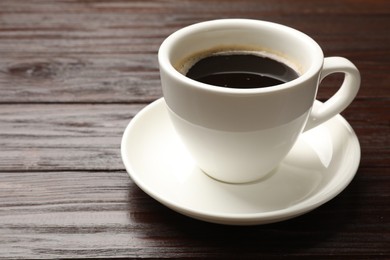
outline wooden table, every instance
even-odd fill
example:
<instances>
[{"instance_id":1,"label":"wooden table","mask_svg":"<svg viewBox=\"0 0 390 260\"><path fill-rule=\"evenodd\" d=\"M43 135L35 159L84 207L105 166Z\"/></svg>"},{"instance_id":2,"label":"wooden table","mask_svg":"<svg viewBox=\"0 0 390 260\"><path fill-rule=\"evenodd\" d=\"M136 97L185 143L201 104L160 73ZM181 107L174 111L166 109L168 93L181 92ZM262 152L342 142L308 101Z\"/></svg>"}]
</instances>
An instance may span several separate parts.
<instances>
[{"instance_id":1,"label":"wooden table","mask_svg":"<svg viewBox=\"0 0 390 260\"><path fill-rule=\"evenodd\" d=\"M390 259L390 4L387 0L255 1L188 1L136 1L74 0L60 1L38 0L24 1L2 0L0 4L0 258L166 257L170 258L181 257L201 258L210 257L265 257L297 256L311 258ZM339 196L309 214L284 222L259 226L241 227L210 224L185 217L161 205L138 188L126 173L120 157L120 142L124 129L135 114L152 101L162 96L156 54L163 39L181 27L201 21L232 17L250 18L273 21L294 27L310 35L322 46L326 56L342 55L353 61L362 72L362 86L357 98L343 114L357 133L362 149L361 164L353 181ZM334 92L340 83L339 76L332 76L323 82L318 98L324 100Z\"/></svg>"}]
</instances>

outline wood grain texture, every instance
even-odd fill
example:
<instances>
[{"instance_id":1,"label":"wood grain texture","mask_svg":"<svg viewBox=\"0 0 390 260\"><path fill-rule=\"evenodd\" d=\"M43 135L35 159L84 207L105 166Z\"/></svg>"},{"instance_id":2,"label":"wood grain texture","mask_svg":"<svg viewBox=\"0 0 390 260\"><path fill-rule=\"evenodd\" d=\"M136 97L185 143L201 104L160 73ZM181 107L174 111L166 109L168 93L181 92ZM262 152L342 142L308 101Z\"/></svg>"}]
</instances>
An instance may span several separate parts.
<instances>
[{"instance_id":1,"label":"wood grain texture","mask_svg":"<svg viewBox=\"0 0 390 260\"><path fill-rule=\"evenodd\" d=\"M231 227L215 225L193 220L173 212L148 197L135 186L124 172L37 172L20 175L4 172L0 178L2 182L2 209L0 213L2 246L0 252L4 256L65 257L134 257L138 256L149 257L172 257L243 256L262 256L283 255L310 256L332 255L355 258L374 256L380 258L388 253L386 235L383 230L389 210L385 205L386 198L381 196L388 189L389 171L380 178L375 175L375 171L368 171L366 175L358 174L354 182L336 199L317 210L299 218L276 224L253 227ZM369 209L366 202L376 201ZM8 186L4 185L5 179ZM9 214L10 209L14 214Z\"/></svg>"},{"instance_id":2,"label":"wood grain texture","mask_svg":"<svg viewBox=\"0 0 390 260\"><path fill-rule=\"evenodd\" d=\"M12 171L37 170L124 170L123 164L120 158L120 144L123 131L132 118L144 105L113 104L109 105L101 104L24 104L0 105L0 170Z\"/></svg>"},{"instance_id":3,"label":"wood grain texture","mask_svg":"<svg viewBox=\"0 0 390 260\"><path fill-rule=\"evenodd\" d=\"M145 106L140 104L10 104L8 105L0 105L0 162L0 171L73 170L125 170L120 157L120 144L123 132L133 116ZM373 165L380 167L390 167L390 134L389 130L390 114L390 103L386 100L374 100L370 102L356 100L343 114L357 133L362 147L363 157L361 161L361 167L369 167Z\"/></svg>"},{"instance_id":4,"label":"wood grain texture","mask_svg":"<svg viewBox=\"0 0 390 260\"><path fill-rule=\"evenodd\" d=\"M0 252L2 256L24 257L29 256L46 258L51 257L130 257L207 257L270 256L274 255L287 256L333 256L357 258L373 256L377 259L389 253L386 234L383 229L390 211L386 205L386 197L382 197L387 190L390 177L388 169L379 178L374 170L368 170L363 175L359 173L353 183L336 199L307 215L281 223L251 227L235 227L210 224L190 219L167 209L150 198L135 186L125 172L32 172L21 174L3 172L0 176L1 192L0 230L2 246ZM369 208L365 205L374 202Z\"/></svg>"},{"instance_id":5,"label":"wood grain texture","mask_svg":"<svg viewBox=\"0 0 390 260\"><path fill-rule=\"evenodd\" d=\"M29 258L122 258L126 257L155 258L255 258L276 259L289 257L316 259L390 259L390 254L390 44L390 2L386 0L296 0L242 0L181 1L71 0L56 1L44 0L19 1L1 0L0 5L0 259ZM281 223L250 227L235 227L210 224L185 217L163 206L141 191L128 176L120 158L120 142L124 129L136 113L152 101L162 96L157 59L158 46L169 34L184 26L201 21L233 17L259 19L282 23L298 29L313 37L322 47L326 56L343 56L352 60L362 73L362 86L357 98L343 114L357 134L361 145L362 159L355 179L339 196L309 214ZM341 80L340 74L324 79L318 95L320 100L324 100L337 90Z\"/></svg>"},{"instance_id":6,"label":"wood grain texture","mask_svg":"<svg viewBox=\"0 0 390 260\"><path fill-rule=\"evenodd\" d=\"M389 54L390 33L388 16L390 12L386 1L374 0L368 4L364 1L296 1L292 4L288 1L210 1L203 3L196 1L59 1L55 2L38 0L28 1L0 1L0 67L2 91L0 102L148 102L162 95L159 80L156 54L163 39L176 30L189 24L206 20L231 17L262 19L282 23L299 29L313 37L323 48L326 56L339 55L351 59L363 72L363 82L359 97L376 97L388 94L387 87L390 83L390 76L386 71L390 64ZM337 88L329 84L329 88Z\"/></svg>"}]
</instances>

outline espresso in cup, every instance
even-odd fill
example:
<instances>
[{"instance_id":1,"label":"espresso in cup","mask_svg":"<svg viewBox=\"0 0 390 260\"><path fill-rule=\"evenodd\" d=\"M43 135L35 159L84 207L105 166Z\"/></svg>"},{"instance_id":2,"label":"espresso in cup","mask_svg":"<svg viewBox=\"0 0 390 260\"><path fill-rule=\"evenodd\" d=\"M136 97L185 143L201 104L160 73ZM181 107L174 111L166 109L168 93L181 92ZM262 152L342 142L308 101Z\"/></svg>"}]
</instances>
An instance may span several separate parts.
<instances>
[{"instance_id":1,"label":"espresso in cup","mask_svg":"<svg viewBox=\"0 0 390 260\"><path fill-rule=\"evenodd\" d=\"M218 50L210 50L195 54L182 61L178 69L181 73L194 80L211 85L222 87L243 89L268 87L278 85L298 78L300 74L279 57L267 53L263 51L257 51L243 48L239 51L233 47L230 48L226 47Z\"/></svg>"}]
</instances>

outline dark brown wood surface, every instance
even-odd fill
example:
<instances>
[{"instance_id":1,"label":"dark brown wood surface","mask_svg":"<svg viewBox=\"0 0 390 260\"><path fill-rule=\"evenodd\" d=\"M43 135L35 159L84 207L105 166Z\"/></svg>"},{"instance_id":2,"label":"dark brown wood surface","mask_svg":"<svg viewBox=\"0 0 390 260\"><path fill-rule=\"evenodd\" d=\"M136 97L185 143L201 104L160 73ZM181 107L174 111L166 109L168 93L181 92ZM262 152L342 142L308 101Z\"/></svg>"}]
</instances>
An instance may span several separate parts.
<instances>
[{"instance_id":1,"label":"dark brown wood surface","mask_svg":"<svg viewBox=\"0 0 390 260\"><path fill-rule=\"evenodd\" d=\"M386 0L304 0L230 1L226 0L198 1L180 1L68 0L60 1L38 0L22 1L0 0L0 259L19 258L163 257L171 258L180 257L203 258L210 257L233 258L237 257L272 258L295 256L313 259L345 258L358 259L390 259L390 2ZM138 188L128 176L120 158L120 140L126 125L137 112L152 101L162 96L156 55L160 44L169 34L184 26L201 21L233 17L263 19L288 25L309 34L322 46L326 56L343 56L353 61L362 73L362 86L357 98L343 114L355 130L361 143L362 159L355 179L339 196L309 214L284 222L259 226L239 227L210 224L185 217L161 205ZM333 76L324 80L318 98L324 100L336 90L341 78Z\"/></svg>"}]
</instances>

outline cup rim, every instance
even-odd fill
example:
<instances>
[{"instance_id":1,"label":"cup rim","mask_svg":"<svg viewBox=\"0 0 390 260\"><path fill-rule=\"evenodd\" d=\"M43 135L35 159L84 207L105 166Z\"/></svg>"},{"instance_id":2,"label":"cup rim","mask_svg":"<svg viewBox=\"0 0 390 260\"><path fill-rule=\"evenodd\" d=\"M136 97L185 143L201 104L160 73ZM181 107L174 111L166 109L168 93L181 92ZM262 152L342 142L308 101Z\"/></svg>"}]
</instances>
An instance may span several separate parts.
<instances>
[{"instance_id":1,"label":"cup rim","mask_svg":"<svg viewBox=\"0 0 390 260\"><path fill-rule=\"evenodd\" d=\"M160 66L160 70L164 69L167 74L184 84L195 88L216 93L220 93L236 95L243 95L261 93L269 93L286 89L291 88L304 82L316 75L321 69L323 65L324 56L321 48L316 41L306 34L300 31L288 26L272 22L261 20L235 18L230 19L223 19L211 20L193 24L182 28L174 32L165 39L158 50L158 61ZM173 65L169 58L169 54L172 50L173 44L178 40L188 36L193 33L205 31L210 29L210 27L216 28L219 27L230 27L234 28L239 26L265 26L282 31L287 31L295 34L313 47L312 55L313 57L311 66L301 75L295 79L281 84L268 87L240 89L236 88L225 88L200 82L187 77L178 71Z\"/></svg>"}]
</instances>

